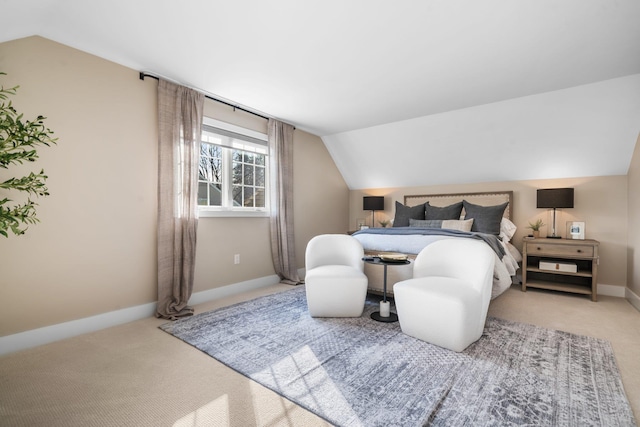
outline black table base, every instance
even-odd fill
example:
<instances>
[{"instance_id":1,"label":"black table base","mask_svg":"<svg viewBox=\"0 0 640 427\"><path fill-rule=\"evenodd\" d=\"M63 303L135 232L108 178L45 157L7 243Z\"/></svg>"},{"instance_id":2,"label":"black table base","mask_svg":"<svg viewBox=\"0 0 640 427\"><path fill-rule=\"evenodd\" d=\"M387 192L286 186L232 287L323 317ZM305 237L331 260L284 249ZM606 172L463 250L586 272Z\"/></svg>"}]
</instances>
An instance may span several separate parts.
<instances>
[{"instance_id":1,"label":"black table base","mask_svg":"<svg viewBox=\"0 0 640 427\"><path fill-rule=\"evenodd\" d=\"M394 313L392 311L388 317L384 317L380 315L380 312L373 312L370 317L376 321L385 322L389 323L398 321L398 315Z\"/></svg>"}]
</instances>

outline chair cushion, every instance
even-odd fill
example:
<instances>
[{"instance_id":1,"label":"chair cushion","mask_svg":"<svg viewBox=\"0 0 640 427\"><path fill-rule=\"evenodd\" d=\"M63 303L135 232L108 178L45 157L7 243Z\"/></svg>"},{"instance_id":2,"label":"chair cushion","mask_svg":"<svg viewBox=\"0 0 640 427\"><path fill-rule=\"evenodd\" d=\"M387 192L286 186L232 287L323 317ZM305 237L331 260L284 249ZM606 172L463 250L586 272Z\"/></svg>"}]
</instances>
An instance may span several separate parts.
<instances>
[{"instance_id":1,"label":"chair cushion","mask_svg":"<svg viewBox=\"0 0 640 427\"><path fill-rule=\"evenodd\" d=\"M358 317L363 313L369 279L363 272L351 267L339 265L329 265L315 268L307 272L305 279L306 296L309 312L312 317Z\"/></svg>"},{"instance_id":2,"label":"chair cushion","mask_svg":"<svg viewBox=\"0 0 640 427\"><path fill-rule=\"evenodd\" d=\"M393 288L397 311L402 332L415 338L458 352L462 351L473 342L480 338L484 325L482 319L482 297L480 293L472 288L464 280L438 276L431 276L407 280L395 284Z\"/></svg>"},{"instance_id":3,"label":"chair cushion","mask_svg":"<svg viewBox=\"0 0 640 427\"><path fill-rule=\"evenodd\" d=\"M433 276L411 279L396 283L393 287L394 295L398 292L405 294L410 302L424 308L426 304L433 306L437 306L436 300L445 300L458 301L464 305L480 302L480 293L469 285L469 283L463 280L449 277Z\"/></svg>"},{"instance_id":4,"label":"chair cushion","mask_svg":"<svg viewBox=\"0 0 640 427\"><path fill-rule=\"evenodd\" d=\"M305 277L305 282L308 283L310 278L312 280L315 278L329 278L333 277L338 278L356 278L364 276L366 277L362 271L350 266L340 265L326 265L320 266L307 271Z\"/></svg>"}]
</instances>

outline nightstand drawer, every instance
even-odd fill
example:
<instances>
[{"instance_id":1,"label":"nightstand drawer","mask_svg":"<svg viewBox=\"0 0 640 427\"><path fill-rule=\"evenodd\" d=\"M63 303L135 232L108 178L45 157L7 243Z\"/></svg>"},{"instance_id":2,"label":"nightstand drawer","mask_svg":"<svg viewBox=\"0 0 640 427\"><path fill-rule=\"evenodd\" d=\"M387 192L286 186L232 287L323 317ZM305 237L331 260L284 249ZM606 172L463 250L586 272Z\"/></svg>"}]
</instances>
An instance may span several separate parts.
<instances>
[{"instance_id":1,"label":"nightstand drawer","mask_svg":"<svg viewBox=\"0 0 640 427\"><path fill-rule=\"evenodd\" d=\"M594 249L593 245L564 245L548 243L531 242L527 242L527 251L530 255L543 254L546 256L560 256L583 257L594 257Z\"/></svg>"}]
</instances>

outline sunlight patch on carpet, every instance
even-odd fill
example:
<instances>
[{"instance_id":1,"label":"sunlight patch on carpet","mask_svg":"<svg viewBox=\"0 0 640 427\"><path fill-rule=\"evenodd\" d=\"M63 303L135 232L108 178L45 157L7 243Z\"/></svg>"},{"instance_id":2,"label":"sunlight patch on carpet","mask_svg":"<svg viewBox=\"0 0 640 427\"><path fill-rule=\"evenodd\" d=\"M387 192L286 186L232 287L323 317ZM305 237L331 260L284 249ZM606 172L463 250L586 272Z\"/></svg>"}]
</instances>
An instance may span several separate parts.
<instances>
[{"instance_id":1,"label":"sunlight patch on carpet","mask_svg":"<svg viewBox=\"0 0 640 427\"><path fill-rule=\"evenodd\" d=\"M302 406L313 409L313 413L323 413L329 411L340 412L344 418L348 420L349 425L360 425L357 415L352 410L350 405L309 346L305 346L263 370L252 375L252 379L274 390L281 389L286 389L293 401L302 402Z\"/></svg>"}]
</instances>

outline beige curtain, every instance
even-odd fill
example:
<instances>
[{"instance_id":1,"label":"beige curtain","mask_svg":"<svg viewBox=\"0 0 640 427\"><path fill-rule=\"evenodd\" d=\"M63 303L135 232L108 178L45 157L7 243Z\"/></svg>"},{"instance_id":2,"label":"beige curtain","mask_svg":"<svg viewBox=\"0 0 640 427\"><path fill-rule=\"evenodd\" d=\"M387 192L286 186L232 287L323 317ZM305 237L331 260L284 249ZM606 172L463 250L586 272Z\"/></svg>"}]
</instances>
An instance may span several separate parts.
<instances>
[{"instance_id":1,"label":"beige curtain","mask_svg":"<svg viewBox=\"0 0 640 427\"><path fill-rule=\"evenodd\" d=\"M172 320L193 314L193 308L186 305L192 293L196 251L198 169L204 99L204 95L185 87L179 86L161 79L158 88L159 134L158 205L158 226L157 233L158 255L158 303L156 316Z\"/></svg>"},{"instance_id":2,"label":"beige curtain","mask_svg":"<svg viewBox=\"0 0 640 427\"><path fill-rule=\"evenodd\" d=\"M295 254L293 223L293 167L292 163L293 151L293 133L294 129L292 126L269 118L268 129L269 151L271 184L270 189L270 227L272 254L275 271L281 279L281 283L296 285L302 283L298 275Z\"/></svg>"}]
</instances>

